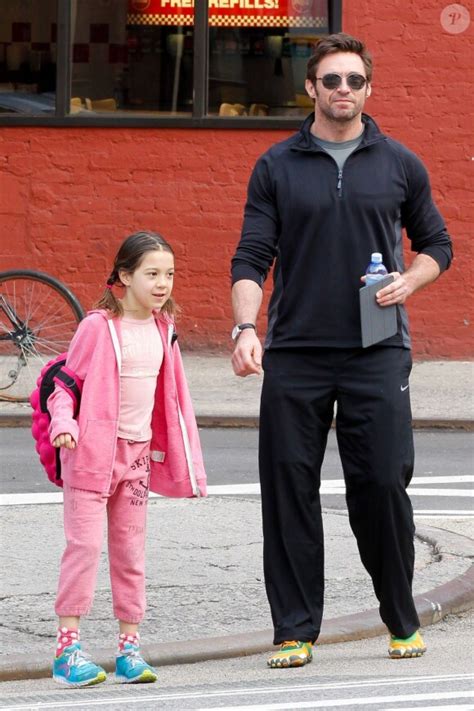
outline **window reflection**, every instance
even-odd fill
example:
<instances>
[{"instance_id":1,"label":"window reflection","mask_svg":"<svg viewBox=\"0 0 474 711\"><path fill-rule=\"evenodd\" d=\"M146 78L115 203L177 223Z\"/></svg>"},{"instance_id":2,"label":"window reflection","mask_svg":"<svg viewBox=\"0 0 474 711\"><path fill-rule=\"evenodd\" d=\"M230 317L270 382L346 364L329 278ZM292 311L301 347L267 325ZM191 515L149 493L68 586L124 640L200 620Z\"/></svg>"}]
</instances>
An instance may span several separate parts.
<instances>
[{"instance_id":1,"label":"window reflection","mask_svg":"<svg viewBox=\"0 0 474 711\"><path fill-rule=\"evenodd\" d=\"M92 116L103 113L120 115L156 113L172 116L190 116L193 108L194 0L67 0L71 13L71 98L69 110L71 115ZM208 114L224 116L296 116L309 112L311 105L304 91L306 63L320 37L328 32L328 0L208 0L209 16ZM56 106L57 0L0 0L0 113L19 113L35 115L54 115Z\"/></svg>"},{"instance_id":2,"label":"window reflection","mask_svg":"<svg viewBox=\"0 0 474 711\"><path fill-rule=\"evenodd\" d=\"M165 17L156 13L156 4L139 0L117 0L99 3L94 0L81 0L75 3L73 14L73 65L71 111L89 115L117 111L141 113L156 112L173 115L192 113L193 71L193 11L188 9L186 17L174 16Z\"/></svg>"},{"instance_id":3,"label":"window reflection","mask_svg":"<svg viewBox=\"0 0 474 711\"><path fill-rule=\"evenodd\" d=\"M328 21L327 2L322 0L281 0L265 3L230 3L223 0L216 0L210 4L209 93L209 113L224 116L294 116L307 114L312 106L304 88L307 61L321 35L328 33Z\"/></svg>"},{"instance_id":4,"label":"window reflection","mask_svg":"<svg viewBox=\"0 0 474 711\"><path fill-rule=\"evenodd\" d=\"M32 115L50 115L55 113L57 6L56 0L0 0L0 113L10 113Z\"/></svg>"}]
</instances>

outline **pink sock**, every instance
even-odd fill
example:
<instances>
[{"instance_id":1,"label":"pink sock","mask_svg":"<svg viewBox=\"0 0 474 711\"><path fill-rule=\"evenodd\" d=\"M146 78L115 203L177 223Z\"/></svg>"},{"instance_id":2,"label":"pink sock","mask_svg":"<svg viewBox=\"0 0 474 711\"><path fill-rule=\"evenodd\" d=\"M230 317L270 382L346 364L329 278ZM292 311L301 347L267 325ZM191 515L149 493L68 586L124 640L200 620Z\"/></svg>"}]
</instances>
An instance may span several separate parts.
<instances>
[{"instance_id":1,"label":"pink sock","mask_svg":"<svg viewBox=\"0 0 474 711\"><path fill-rule=\"evenodd\" d=\"M57 634L57 638L56 657L60 656L65 648L79 641L80 637L80 630L63 626L58 628Z\"/></svg>"},{"instance_id":2,"label":"pink sock","mask_svg":"<svg viewBox=\"0 0 474 711\"><path fill-rule=\"evenodd\" d=\"M131 644L137 647L141 646L140 645L139 636L138 631L134 634L119 633L119 637L118 650L118 654L123 654L124 650L125 643Z\"/></svg>"}]
</instances>

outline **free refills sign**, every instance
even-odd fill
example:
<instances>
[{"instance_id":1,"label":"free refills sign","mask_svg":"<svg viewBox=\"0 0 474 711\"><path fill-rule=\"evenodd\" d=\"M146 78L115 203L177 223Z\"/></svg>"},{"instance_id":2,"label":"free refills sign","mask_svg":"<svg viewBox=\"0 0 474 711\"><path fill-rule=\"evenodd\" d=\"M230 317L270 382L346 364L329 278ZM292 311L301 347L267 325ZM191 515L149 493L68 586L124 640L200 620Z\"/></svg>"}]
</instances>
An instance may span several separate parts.
<instances>
[{"instance_id":1,"label":"free refills sign","mask_svg":"<svg viewBox=\"0 0 474 711\"><path fill-rule=\"evenodd\" d=\"M327 23L327 0L209 0L209 25L214 26L301 27L325 27ZM165 25L192 25L194 21L194 0L129 0L128 24Z\"/></svg>"}]
</instances>

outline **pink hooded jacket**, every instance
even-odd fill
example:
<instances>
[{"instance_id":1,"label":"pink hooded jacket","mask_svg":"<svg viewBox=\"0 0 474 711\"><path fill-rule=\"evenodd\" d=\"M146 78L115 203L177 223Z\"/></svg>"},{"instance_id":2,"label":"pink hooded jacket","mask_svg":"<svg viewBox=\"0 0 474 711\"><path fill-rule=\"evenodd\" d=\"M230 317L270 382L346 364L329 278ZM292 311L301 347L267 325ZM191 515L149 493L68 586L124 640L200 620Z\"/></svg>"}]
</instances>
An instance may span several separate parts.
<instances>
[{"instance_id":1,"label":"pink hooded jacket","mask_svg":"<svg viewBox=\"0 0 474 711\"><path fill-rule=\"evenodd\" d=\"M51 414L50 435L51 442L61 433L69 432L78 445L73 451L61 447L62 479L76 488L104 492L108 490L114 465L119 413L119 378L121 359L121 331L119 318L110 318L105 311L91 311L79 325L69 347L66 365L83 383L81 403L77 421L73 419L73 402L67 392L57 386L48 400L48 408ZM162 495L173 497L206 496L206 479L198 431L178 344L173 342L174 323L165 316L155 314L155 320L163 342L164 358L158 378L151 424L152 436L150 447L150 490Z\"/></svg>"}]
</instances>

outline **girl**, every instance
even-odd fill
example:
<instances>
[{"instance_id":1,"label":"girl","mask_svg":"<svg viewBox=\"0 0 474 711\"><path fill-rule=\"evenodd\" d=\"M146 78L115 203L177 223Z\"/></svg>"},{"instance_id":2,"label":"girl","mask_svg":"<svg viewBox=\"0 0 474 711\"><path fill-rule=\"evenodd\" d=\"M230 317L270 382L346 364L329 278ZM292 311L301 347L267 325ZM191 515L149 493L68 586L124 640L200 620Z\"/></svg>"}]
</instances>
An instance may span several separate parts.
<instances>
[{"instance_id":1,"label":"girl","mask_svg":"<svg viewBox=\"0 0 474 711\"><path fill-rule=\"evenodd\" d=\"M107 513L109 561L114 614L120 622L115 675L123 683L155 682L157 673L140 655L138 626L145 612L145 530L148 490L167 496L189 497L206 495L206 483L198 432L174 329L175 305L171 297L174 272L174 256L170 245L160 236L151 232L139 232L128 237L119 249L102 298L82 322L71 342L66 365L83 386L78 420L73 419L73 402L67 391L57 387L47 402L51 415L50 438L53 445L61 448L66 546L62 559L55 610L59 617L57 648L53 668L53 679L71 686L87 686L105 681L106 672L84 656L79 640L79 619L91 609L102 542L104 517ZM112 290L117 285L124 291L118 300Z\"/></svg>"}]
</instances>

